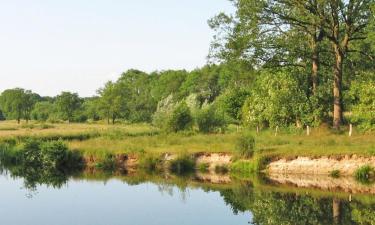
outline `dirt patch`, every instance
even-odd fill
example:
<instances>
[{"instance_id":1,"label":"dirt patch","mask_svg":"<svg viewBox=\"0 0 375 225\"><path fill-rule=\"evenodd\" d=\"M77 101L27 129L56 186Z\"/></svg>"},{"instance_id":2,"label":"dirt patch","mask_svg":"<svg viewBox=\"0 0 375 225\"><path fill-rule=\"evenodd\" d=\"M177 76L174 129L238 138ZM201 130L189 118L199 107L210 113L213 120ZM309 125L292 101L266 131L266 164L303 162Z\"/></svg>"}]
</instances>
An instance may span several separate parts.
<instances>
[{"instance_id":1,"label":"dirt patch","mask_svg":"<svg viewBox=\"0 0 375 225\"><path fill-rule=\"evenodd\" d=\"M299 157L295 159L289 160L285 159L281 159L272 162L268 165L266 170L270 174L298 174L321 175L328 175L334 170L339 170L341 175L353 175L358 168L365 165L370 165L375 167L375 157L360 157L353 155L354 156L334 157L323 157L319 158Z\"/></svg>"}]
</instances>

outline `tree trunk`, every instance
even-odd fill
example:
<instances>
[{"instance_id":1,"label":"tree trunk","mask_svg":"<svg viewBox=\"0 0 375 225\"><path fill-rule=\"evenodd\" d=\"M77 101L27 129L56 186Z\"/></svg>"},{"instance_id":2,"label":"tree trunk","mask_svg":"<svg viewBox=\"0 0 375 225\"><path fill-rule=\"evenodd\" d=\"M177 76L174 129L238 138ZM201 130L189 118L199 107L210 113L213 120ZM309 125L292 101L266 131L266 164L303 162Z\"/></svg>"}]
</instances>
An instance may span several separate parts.
<instances>
[{"instance_id":1,"label":"tree trunk","mask_svg":"<svg viewBox=\"0 0 375 225\"><path fill-rule=\"evenodd\" d=\"M312 70L311 74L312 84L312 94L315 96L317 93L318 79L319 61L319 52L317 44L315 40L314 39L312 46L313 53L312 56Z\"/></svg>"},{"instance_id":2,"label":"tree trunk","mask_svg":"<svg viewBox=\"0 0 375 225\"><path fill-rule=\"evenodd\" d=\"M342 84L343 62L343 54L338 45L339 44L334 44L335 60L334 69L334 73L333 94L334 99L333 112L333 128L339 130L342 123L343 119L342 98Z\"/></svg>"},{"instance_id":3,"label":"tree trunk","mask_svg":"<svg viewBox=\"0 0 375 225\"><path fill-rule=\"evenodd\" d=\"M116 124L115 123L116 116L114 114L112 117L112 125Z\"/></svg>"}]
</instances>

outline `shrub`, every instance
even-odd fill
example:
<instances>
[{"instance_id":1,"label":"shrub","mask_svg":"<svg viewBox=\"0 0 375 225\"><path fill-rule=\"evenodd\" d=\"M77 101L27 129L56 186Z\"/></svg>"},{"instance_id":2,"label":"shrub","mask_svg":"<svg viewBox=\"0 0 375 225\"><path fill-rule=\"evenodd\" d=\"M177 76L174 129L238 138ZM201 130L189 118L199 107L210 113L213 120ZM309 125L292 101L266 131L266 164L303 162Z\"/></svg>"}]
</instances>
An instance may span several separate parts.
<instances>
[{"instance_id":1,"label":"shrub","mask_svg":"<svg viewBox=\"0 0 375 225\"><path fill-rule=\"evenodd\" d=\"M353 82L349 91L349 95L352 99L351 98L352 104L351 108L352 114L349 119L354 124L358 125L358 128L365 130L375 130L375 85L374 83L375 79L375 75L364 74L362 80L355 81Z\"/></svg>"},{"instance_id":2,"label":"shrub","mask_svg":"<svg viewBox=\"0 0 375 225\"><path fill-rule=\"evenodd\" d=\"M116 168L116 160L114 155L112 154L106 154L104 157L96 166L98 168L105 171L114 171Z\"/></svg>"},{"instance_id":3,"label":"shrub","mask_svg":"<svg viewBox=\"0 0 375 225\"><path fill-rule=\"evenodd\" d=\"M358 181L362 183L370 183L373 178L374 178L375 174L375 170L372 166L368 165L366 165L359 168L355 171L355 177L357 180Z\"/></svg>"},{"instance_id":4,"label":"shrub","mask_svg":"<svg viewBox=\"0 0 375 225\"><path fill-rule=\"evenodd\" d=\"M17 150L17 156L15 156L20 162L23 166L30 167L47 170L53 170L66 171L81 168L83 164L82 156L77 152L70 151L67 147L61 140L55 141L42 141L34 139L27 139L24 144L21 148Z\"/></svg>"},{"instance_id":5,"label":"shrub","mask_svg":"<svg viewBox=\"0 0 375 225\"><path fill-rule=\"evenodd\" d=\"M185 102L181 102L175 109L172 113L168 121L167 126L168 131L175 132L191 129L193 124L193 120L190 109Z\"/></svg>"},{"instance_id":6,"label":"shrub","mask_svg":"<svg viewBox=\"0 0 375 225\"><path fill-rule=\"evenodd\" d=\"M227 165L216 165L215 168L215 173L220 174L225 174L229 172L229 169Z\"/></svg>"},{"instance_id":7,"label":"shrub","mask_svg":"<svg viewBox=\"0 0 375 225\"><path fill-rule=\"evenodd\" d=\"M203 163L198 165L198 170L203 173L207 172L209 169L209 164L207 163Z\"/></svg>"},{"instance_id":8,"label":"shrub","mask_svg":"<svg viewBox=\"0 0 375 225\"><path fill-rule=\"evenodd\" d=\"M225 128L227 124L224 113L220 113L215 107L211 106L210 107L203 109L197 114L196 121L200 132L207 133L215 132L219 129L225 129Z\"/></svg>"},{"instance_id":9,"label":"shrub","mask_svg":"<svg viewBox=\"0 0 375 225\"><path fill-rule=\"evenodd\" d=\"M141 157L140 164L139 164L142 169L144 169L149 172L157 171L160 167L162 163L162 160L158 157L149 155L142 158Z\"/></svg>"},{"instance_id":10,"label":"shrub","mask_svg":"<svg viewBox=\"0 0 375 225\"><path fill-rule=\"evenodd\" d=\"M333 170L330 172L330 176L333 178L339 178L340 176L340 171L338 170Z\"/></svg>"},{"instance_id":11,"label":"shrub","mask_svg":"<svg viewBox=\"0 0 375 225\"><path fill-rule=\"evenodd\" d=\"M254 155L255 145L255 140L253 136L250 133L246 132L245 132L238 137L236 141L236 149L241 156L244 157L249 158L253 156Z\"/></svg>"},{"instance_id":12,"label":"shrub","mask_svg":"<svg viewBox=\"0 0 375 225\"><path fill-rule=\"evenodd\" d=\"M182 155L184 156L181 156L172 161L170 165L170 169L173 173L180 174L185 174L191 172L193 172L195 169L195 162L191 157L187 155Z\"/></svg>"}]
</instances>

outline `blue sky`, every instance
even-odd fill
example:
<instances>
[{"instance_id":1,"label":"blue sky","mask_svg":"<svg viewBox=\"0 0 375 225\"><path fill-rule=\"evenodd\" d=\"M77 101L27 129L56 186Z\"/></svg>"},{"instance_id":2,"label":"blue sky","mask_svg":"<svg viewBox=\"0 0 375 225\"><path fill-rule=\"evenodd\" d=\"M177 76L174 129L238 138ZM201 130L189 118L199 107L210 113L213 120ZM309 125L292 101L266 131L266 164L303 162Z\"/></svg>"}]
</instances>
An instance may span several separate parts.
<instances>
[{"instance_id":1,"label":"blue sky","mask_svg":"<svg viewBox=\"0 0 375 225\"><path fill-rule=\"evenodd\" d=\"M116 79L122 71L133 68L149 71L171 69L186 69L190 70L205 64L210 42L213 34L206 23L209 18L222 11L229 12L233 10L231 3L227 0L71 0L0 0L0 91L9 88L19 87L30 89L43 95L55 95L64 90L77 92L83 96L89 96L95 94L96 90L106 81Z\"/></svg>"}]
</instances>

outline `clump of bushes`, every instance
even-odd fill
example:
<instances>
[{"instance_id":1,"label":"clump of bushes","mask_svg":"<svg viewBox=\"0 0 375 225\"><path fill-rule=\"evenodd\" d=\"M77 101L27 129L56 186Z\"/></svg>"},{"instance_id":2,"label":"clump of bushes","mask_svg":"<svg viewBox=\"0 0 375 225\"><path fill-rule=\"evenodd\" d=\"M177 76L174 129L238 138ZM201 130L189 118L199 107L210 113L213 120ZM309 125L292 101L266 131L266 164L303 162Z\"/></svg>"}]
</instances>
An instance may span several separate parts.
<instances>
[{"instance_id":1,"label":"clump of bushes","mask_svg":"<svg viewBox=\"0 0 375 225\"><path fill-rule=\"evenodd\" d=\"M190 109L186 103L187 102L182 102L174 109L167 122L167 130L171 132L175 132L187 130L191 129L193 124L193 117L192 117Z\"/></svg>"},{"instance_id":2,"label":"clump of bushes","mask_svg":"<svg viewBox=\"0 0 375 225\"><path fill-rule=\"evenodd\" d=\"M375 177L375 170L372 166L368 165L366 165L359 168L355 171L355 177L357 180L358 181L362 183L371 183L371 182Z\"/></svg>"},{"instance_id":3,"label":"clump of bushes","mask_svg":"<svg viewBox=\"0 0 375 225\"><path fill-rule=\"evenodd\" d=\"M140 167L148 172L152 172L157 171L161 169L160 167L162 164L162 160L161 158L156 156L148 155L149 156L142 157L140 160Z\"/></svg>"},{"instance_id":4,"label":"clump of bushes","mask_svg":"<svg viewBox=\"0 0 375 225\"><path fill-rule=\"evenodd\" d=\"M219 131L219 130L222 131L226 128L227 124L226 120L225 115L224 113L220 113L216 108L216 107L211 106L201 110L197 113L196 120L198 127L200 132L205 133L211 133Z\"/></svg>"},{"instance_id":5,"label":"clump of bushes","mask_svg":"<svg viewBox=\"0 0 375 225\"><path fill-rule=\"evenodd\" d=\"M114 155L112 154L105 154L105 155L101 161L96 164L96 167L102 170L107 171L111 171L111 172L116 170L116 159Z\"/></svg>"},{"instance_id":6,"label":"clump of bushes","mask_svg":"<svg viewBox=\"0 0 375 225\"><path fill-rule=\"evenodd\" d=\"M9 162L17 163L21 167L38 169L45 170L50 170L67 171L75 169L82 168L83 164L83 160L81 156L78 152L68 150L67 146L61 140L55 141L44 141L33 139L27 139L22 146L16 147L14 143L7 144L8 147L11 146L13 147L8 151L2 151L2 160L6 160Z\"/></svg>"},{"instance_id":7,"label":"clump of bushes","mask_svg":"<svg viewBox=\"0 0 375 225\"><path fill-rule=\"evenodd\" d=\"M184 174L192 172L194 172L196 165L195 160L190 156L186 155L182 155L170 162L170 169L173 173L180 174Z\"/></svg>"},{"instance_id":8,"label":"clump of bushes","mask_svg":"<svg viewBox=\"0 0 375 225\"><path fill-rule=\"evenodd\" d=\"M250 158L254 155L255 147L255 138L250 133L246 132L244 132L237 138L235 147L237 151L241 156L246 158Z\"/></svg>"}]
</instances>

